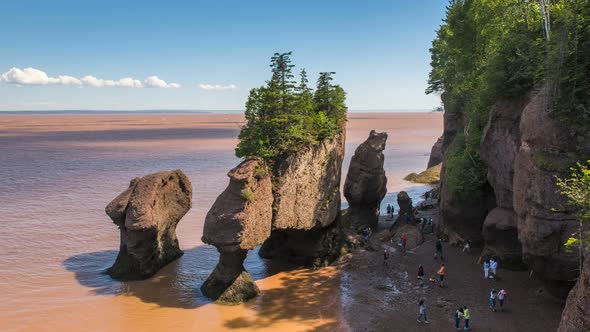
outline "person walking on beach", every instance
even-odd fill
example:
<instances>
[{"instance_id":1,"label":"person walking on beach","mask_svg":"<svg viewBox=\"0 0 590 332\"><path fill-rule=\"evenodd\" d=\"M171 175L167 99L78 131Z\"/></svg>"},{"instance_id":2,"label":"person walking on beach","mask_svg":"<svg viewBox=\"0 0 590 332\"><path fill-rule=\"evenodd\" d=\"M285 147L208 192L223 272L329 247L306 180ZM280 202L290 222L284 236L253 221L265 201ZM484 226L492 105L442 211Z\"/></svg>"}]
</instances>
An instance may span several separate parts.
<instances>
[{"instance_id":1,"label":"person walking on beach","mask_svg":"<svg viewBox=\"0 0 590 332\"><path fill-rule=\"evenodd\" d=\"M494 259L490 259L490 277L494 279L496 278L497 274L498 262Z\"/></svg>"},{"instance_id":2,"label":"person walking on beach","mask_svg":"<svg viewBox=\"0 0 590 332\"><path fill-rule=\"evenodd\" d=\"M463 308L459 307L455 313L454 315L455 323L456 330L460 330L461 329L460 327L461 319L463 316L463 312L464 314Z\"/></svg>"},{"instance_id":3,"label":"person walking on beach","mask_svg":"<svg viewBox=\"0 0 590 332\"><path fill-rule=\"evenodd\" d=\"M495 289L492 289L491 293L490 291L489 305L490 309L494 312L496 312L496 301L497 293Z\"/></svg>"},{"instance_id":4,"label":"person walking on beach","mask_svg":"<svg viewBox=\"0 0 590 332\"><path fill-rule=\"evenodd\" d=\"M424 318L424 323L428 324L429 322L427 318L426 311L425 307L424 300L420 300L419 305L419 314L417 320L420 324L422 322L420 318Z\"/></svg>"},{"instance_id":5,"label":"person walking on beach","mask_svg":"<svg viewBox=\"0 0 590 332\"><path fill-rule=\"evenodd\" d=\"M388 204L386 209L387 213L387 216L390 217L391 217L391 206L392 205Z\"/></svg>"},{"instance_id":6,"label":"person walking on beach","mask_svg":"<svg viewBox=\"0 0 590 332\"><path fill-rule=\"evenodd\" d=\"M424 281L424 269L422 265L420 264L418 267L417 274L417 278L420 282L422 285Z\"/></svg>"},{"instance_id":7,"label":"person walking on beach","mask_svg":"<svg viewBox=\"0 0 590 332\"><path fill-rule=\"evenodd\" d=\"M471 249L470 240L466 240L464 245L463 250L464 253L468 253L468 255L471 251Z\"/></svg>"},{"instance_id":8,"label":"person walking on beach","mask_svg":"<svg viewBox=\"0 0 590 332\"><path fill-rule=\"evenodd\" d=\"M387 250L388 249L384 249L383 254L383 265L386 266L387 264L387 262L389 254Z\"/></svg>"},{"instance_id":9,"label":"person walking on beach","mask_svg":"<svg viewBox=\"0 0 590 332\"><path fill-rule=\"evenodd\" d=\"M489 260L485 260L483 265L484 273L484 278L487 279L489 278L490 263Z\"/></svg>"},{"instance_id":10,"label":"person walking on beach","mask_svg":"<svg viewBox=\"0 0 590 332\"><path fill-rule=\"evenodd\" d=\"M464 321L464 330L469 330L470 316L470 312L466 305L465 307L464 305L463 309Z\"/></svg>"},{"instance_id":11,"label":"person walking on beach","mask_svg":"<svg viewBox=\"0 0 590 332\"><path fill-rule=\"evenodd\" d=\"M439 278L440 284L439 282L439 287L444 287L444 280L446 272L444 263L442 263L438 272Z\"/></svg>"},{"instance_id":12,"label":"person walking on beach","mask_svg":"<svg viewBox=\"0 0 590 332\"><path fill-rule=\"evenodd\" d=\"M498 300L501 312L502 310L503 312L503 307L506 295L507 295L507 292L503 289L501 289L498 294Z\"/></svg>"},{"instance_id":13,"label":"person walking on beach","mask_svg":"<svg viewBox=\"0 0 590 332\"><path fill-rule=\"evenodd\" d=\"M403 251L404 253L406 252L407 236L406 234L403 234L401 238L401 242Z\"/></svg>"},{"instance_id":14,"label":"person walking on beach","mask_svg":"<svg viewBox=\"0 0 590 332\"><path fill-rule=\"evenodd\" d=\"M434 258L437 259L439 256L442 262L443 261L444 261L442 245L442 241L441 239L437 239L435 246L436 251L435 254Z\"/></svg>"}]
</instances>

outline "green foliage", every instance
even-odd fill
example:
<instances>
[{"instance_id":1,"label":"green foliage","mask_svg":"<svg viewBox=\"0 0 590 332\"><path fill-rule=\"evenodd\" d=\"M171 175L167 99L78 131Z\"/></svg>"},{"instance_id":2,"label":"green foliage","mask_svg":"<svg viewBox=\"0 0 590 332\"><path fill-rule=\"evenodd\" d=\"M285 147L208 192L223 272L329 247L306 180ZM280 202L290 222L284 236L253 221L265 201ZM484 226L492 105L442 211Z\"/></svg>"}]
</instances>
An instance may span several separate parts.
<instances>
[{"instance_id":1,"label":"green foliage","mask_svg":"<svg viewBox=\"0 0 590 332\"><path fill-rule=\"evenodd\" d=\"M271 60L272 78L263 86L251 90L246 105L246 124L242 129L239 136L240 140L236 152L237 157L260 157L271 163L277 158L299 151L303 148L319 143L323 139L332 137L340 132L346 118L345 92L340 86L331 84L333 72L320 73L317 87L315 91L308 87L308 78L304 68L300 73L300 81L297 86L292 71L293 66L290 59L291 52L286 53L275 53Z\"/></svg>"},{"instance_id":2,"label":"green foliage","mask_svg":"<svg viewBox=\"0 0 590 332\"><path fill-rule=\"evenodd\" d=\"M453 196L462 201L478 200L482 195L486 180L486 169L475 150L465 147L466 142L463 134L458 134L446 152L446 175L447 185Z\"/></svg>"},{"instance_id":3,"label":"green foliage","mask_svg":"<svg viewBox=\"0 0 590 332\"><path fill-rule=\"evenodd\" d=\"M588 225L590 222L590 159L585 165L578 163L576 167L572 167L570 176L564 179L557 177L557 185L561 194L567 197L568 205L576 211L575 214L579 224L578 232L571 237L566 243L566 247L579 247L580 251L586 251L590 245L590 234L588 231Z\"/></svg>"},{"instance_id":4,"label":"green foliage","mask_svg":"<svg viewBox=\"0 0 590 332\"><path fill-rule=\"evenodd\" d=\"M250 187L246 187L241 191L241 195L243 199L244 199L248 202L250 202L253 196L253 192Z\"/></svg>"},{"instance_id":5,"label":"green foliage","mask_svg":"<svg viewBox=\"0 0 590 332\"><path fill-rule=\"evenodd\" d=\"M459 176L463 173L471 174L471 181L455 179L448 184L460 186L451 190L461 191L463 187L476 188L485 180L484 166L479 159L478 152L482 133L488 118L489 111L497 100L521 97L536 87L547 86L549 96L547 108L554 118L577 128L590 128L590 35L590 0L566 0L552 1L548 9L551 18L549 38L547 40L543 26L544 22L539 1L505 0L450 0L446 16L431 47L431 68L426 93L444 93L445 112L460 112L464 127L462 144L454 144L453 161L457 167L468 167L456 169L447 168L447 172Z\"/></svg>"}]
</instances>

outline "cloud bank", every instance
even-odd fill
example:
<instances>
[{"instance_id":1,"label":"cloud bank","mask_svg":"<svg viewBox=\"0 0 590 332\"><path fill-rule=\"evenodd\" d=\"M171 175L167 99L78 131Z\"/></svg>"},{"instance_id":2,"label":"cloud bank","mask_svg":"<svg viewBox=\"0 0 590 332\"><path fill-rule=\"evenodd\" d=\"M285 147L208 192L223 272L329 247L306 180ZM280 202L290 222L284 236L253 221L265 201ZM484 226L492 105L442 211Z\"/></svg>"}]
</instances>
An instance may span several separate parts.
<instances>
[{"instance_id":1,"label":"cloud bank","mask_svg":"<svg viewBox=\"0 0 590 332\"><path fill-rule=\"evenodd\" d=\"M128 77L123 78L116 80L101 79L90 75L85 76L80 79L72 76L64 75L60 75L56 77L50 77L44 71L30 67L22 69L14 67L0 75L0 81L11 84L22 85L68 85L94 87L117 87L140 88L179 88L182 86L177 83L169 83L155 76L149 76L143 81Z\"/></svg>"},{"instance_id":2,"label":"cloud bank","mask_svg":"<svg viewBox=\"0 0 590 332\"><path fill-rule=\"evenodd\" d=\"M201 83L199 86L201 89L209 91L218 91L233 90L237 90L238 88L237 86L233 84L227 85L214 85Z\"/></svg>"}]
</instances>

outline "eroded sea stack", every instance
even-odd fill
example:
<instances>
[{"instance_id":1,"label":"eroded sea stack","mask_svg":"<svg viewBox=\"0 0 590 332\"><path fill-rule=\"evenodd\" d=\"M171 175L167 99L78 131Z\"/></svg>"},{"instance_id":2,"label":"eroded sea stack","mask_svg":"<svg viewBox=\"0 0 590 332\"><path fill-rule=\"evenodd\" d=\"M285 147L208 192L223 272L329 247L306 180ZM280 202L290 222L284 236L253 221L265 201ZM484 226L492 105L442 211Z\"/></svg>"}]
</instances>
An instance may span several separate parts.
<instances>
[{"instance_id":1,"label":"eroded sea stack","mask_svg":"<svg viewBox=\"0 0 590 332\"><path fill-rule=\"evenodd\" d=\"M187 176L180 170L164 171L133 179L128 189L115 198L105 209L106 213L120 229L120 251L113 266L106 271L111 277L121 280L136 280L149 278L164 266L182 255L175 232L178 222L191 209L192 195L192 186Z\"/></svg>"},{"instance_id":2,"label":"eroded sea stack","mask_svg":"<svg viewBox=\"0 0 590 332\"><path fill-rule=\"evenodd\" d=\"M349 207L348 211L353 227L358 228L364 228L368 226L372 228L377 227L380 204L387 191L387 179L384 168L384 157L383 153L387 138L387 133L378 133L372 130L367 140L358 146L351 160L344 187L344 195L348 201Z\"/></svg>"},{"instance_id":3,"label":"eroded sea stack","mask_svg":"<svg viewBox=\"0 0 590 332\"><path fill-rule=\"evenodd\" d=\"M345 141L345 128L332 138L325 139L318 145L309 147L275 164L273 168L273 192L274 196L272 230L270 238L264 243L259 252L260 257L286 260L307 265L322 266L331 262L340 255L339 240L340 230L337 224L340 212L340 187L342 162L344 157Z\"/></svg>"},{"instance_id":4,"label":"eroded sea stack","mask_svg":"<svg viewBox=\"0 0 590 332\"><path fill-rule=\"evenodd\" d=\"M228 173L230 183L223 193L219 196L206 216L202 241L215 246L220 254L219 262L215 269L201 287L203 294L208 297L223 303L234 303L246 301L256 296L259 291L253 280L243 266L248 251L263 243L270 236L272 220L272 205L273 199L271 177L267 168L263 161L258 159L250 159L243 162Z\"/></svg>"},{"instance_id":5,"label":"eroded sea stack","mask_svg":"<svg viewBox=\"0 0 590 332\"><path fill-rule=\"evenodd\" d=\"M414 211L412 199L409 196L406 191L400 191L397 196L397 200L399 208L398 213L398 217L395 222L392 226L392 228L395 226L400 225L404 222L414 221Z\"/></svg>"},{"instance_id":6,"label":"eroded sea stack","mask_svg":"<svg viewBox=\"0 0 590 332\"><path fill-rule=\"evenodd\" d=\"M547 111L547 97L543 88L515 100L497 102L490 112L488 122L482 136L480 154L487 169L487 182L483 194L472 199L461 200L449 189L447 168L449 148L458 132L464 129L461 110L448 108L444 117L443 153L444 159L441 181L440 213L441 221L439 229L451 239L459 241L469 239L474 243L484 243L483 256L496 256L500 261L501 266L512 268L526 267L534 271L534 275L545 281L551 291L556 295L564 297L578 273L576 254L564 250L564 244L569 236L576 231L575 217L566 207L565 198L559 194L554 175L565 176L576 155L588 154L590 140L585 133L567 127L550 117Z\"/></svg>"},{"instance_id":7,"label":"eroded sea stack","mask_svg":"<svg viewBox=\"0 0 590 332\"><path fill-rule=\"evenodd\" d=\"M269 166L260 159L248 159L229 172L230 182L227 188L217 199L207 215L202 241L217 247L221 257L218 265L201 288L203 294L221 303L237 303L246 301L258 294L258 289L243 265L247 252L262 244L258 254L263 257L295 262L307 265L322 266L330 263L340 256L344 230L339 226L340 204L340 187L341 169L344 153L345 132L342 128L342 132L315 145L307 147Z\"/></svg>"}]
</instances>

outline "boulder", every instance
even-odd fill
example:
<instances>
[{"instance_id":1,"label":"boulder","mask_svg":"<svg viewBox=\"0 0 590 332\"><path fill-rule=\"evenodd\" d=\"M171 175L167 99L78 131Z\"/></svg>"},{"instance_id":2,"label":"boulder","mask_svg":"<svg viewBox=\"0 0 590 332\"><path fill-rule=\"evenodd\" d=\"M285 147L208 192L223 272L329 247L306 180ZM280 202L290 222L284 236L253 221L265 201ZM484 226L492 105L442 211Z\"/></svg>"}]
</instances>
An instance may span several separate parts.
<instances>
[{"instance_id":1,"label":"boulder","mask_svg":"<svg viewBox=\"0 0 590 332\"><path fill-rule=\"evenodd\" d=\"M584 262L583 270L575 285L568 295L565 307L562 313L560 325L559 324L558 332L582 331L590 331L590 257Z\"/></svg>"},{"instance_id":2,"label":"boulder","mask_svg":"<svg viewBox=\"0 0 590 332\"><path fill-rule=\"evenodd\" d=\"M120 229L120 251L113 266L106 271L111 277L121 280L136 280L149 278L164 266L182 255L175 232L178 222L191 209L192 195L191 182L181 170L157 172L156 173L132 180L128 189L123 192L107 205L105 212Z\"/></svg>"},{"instance_id":3,"label":"boulder","mask_svg":"<svg viewBox=\"0 0 590 332\"><path fill-rule=\"evenodd\" d=\"M372 130L367 140L360 144L351 160L348 172L344 186L344 195L348 201L350 217L352 221L353 227L362 228L368 226L372 228L376 228L378 220L380 204L387 191L387 178L383 167L384 163L384 157L383 152L387 138L387 133L378 133Z\"/></svg>"},{"instance_id":4,"label":"boulder","mask_svg":"<svg viewBox=\"0 0 590 332\"><path fill-rule=\"evenodd\" d=\"M432 147L429 159L427 166L427 169L433 167L442 163L443 157L443 138L441 135Z\"/></svg>"},{"instance_id":5,"label":"boulder","mask_svg":"<svg viewBox=\"0 0 590 332\"><path fill-rule=\"evenodd\" d=\"M220 259L215 269L201 287L204 295L221 303L237 303L249 300L257 295L259 291L253 280L243 266L248 250L252 249L261 244L270 236L272 221L272 205L273 201L271 177L267 168L263 161L258 159L250 159L244 161L228 173L230 180L228 187L216 200L206 216L202 239L204 243L214 245L220 253Z\"/></svg>"},{"instance_id":6,"label":"boulder","mask_svg":"<svg viewBox=\"0 0 590 332\"><path fill-rule=\"evenodd\" d=\"M406 224L401 226L396 229L394 237L397 239L401 239L402 236L405 235L407 239L406 244L406 249L413 249L421 245L424 241L424 237L418 226L411 224Z\"/></svg>"},{"instance_id":7,"label":"boulder","mask_svg":"<svg viewBox=\"0 0 590 332\"><path fill-rule=\"evenodd\" d=\"M406 191L400 191L397 196L397 200L399 208L398 211L398 216L394 224L395 225L400 225L409 222L413 222L415 218L414 214L414 210L412 200L409 196Z\"/></svg>"}]
</instances>

